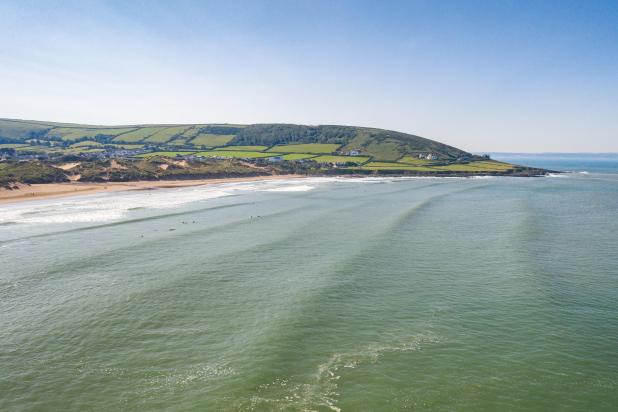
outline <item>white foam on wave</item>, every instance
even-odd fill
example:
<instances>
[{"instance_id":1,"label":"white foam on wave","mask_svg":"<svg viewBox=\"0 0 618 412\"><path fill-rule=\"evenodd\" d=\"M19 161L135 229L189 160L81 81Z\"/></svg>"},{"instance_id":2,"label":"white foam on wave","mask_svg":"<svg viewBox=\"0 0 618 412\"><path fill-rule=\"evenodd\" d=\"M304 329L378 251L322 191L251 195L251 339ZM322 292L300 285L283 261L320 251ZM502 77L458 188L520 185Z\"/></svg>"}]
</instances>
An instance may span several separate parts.
<instances>
[{"instance_id":1,"label":"white foam on wave","mask_svg":"<svg viewBox=\"0 0 618 412\"><path fill-rule=\"evenodd\" d=\"M178 207L189 203L213 199L250 192L262 191L271 192L300 192L314 189L316 185L308 184L305 179L291 179L287 180L225 183L179 188L116 192L66 198L50 199L9 205L0 207L0 224L46 224L107 222L122 219L134 209L166 209ZM313 182L318 183L319 179Z\"/></svg>"},{"instance_id":2,"label":"white foam on wave","mask_svg":"<svg viewBox=\"0 0 618 412\"><path fill-rule=\"evenodd\" d=\"M322 184L345 183L360 183L367 184L386 183L414 179L435 179L435 177L334 177L317 177L225 183L179 188L117 192L67 198L39 200L12 205L0 206L0 224L47 224L107 222L122 219L134 209L161 209L174 208L190 203L250 192L304 192L312 190Z\"/></svg>"},{"instance_id":3,"label":"white foam on wave","mask_svg":"<svg viewBox=\"0 0 618 412\"><path fill-rule=\"evenodd\" d=\"M57 199L18 204L0 208L0 223L45 224L76 223L90 223L111 221L121 219L132 209L159 209L174 208L190 202L218 198L231 195L231 192L218 189L207 189L203 187L196 187L189 190L162 189L149 191L137 191L109 193L85 197Z\"/></svg>"},{"instance_id":4,"label":"white foam on wave","mask_svg":"<svg viewBox=\"0 0 618 412\"><path fill-rule=\"evenodd\" d=\"M285 186L267 189L266 190L266 191L271 192L305 192L314 189L314 186L306 185L298 185L294 186Z\"/></svg>"}]
</instances>

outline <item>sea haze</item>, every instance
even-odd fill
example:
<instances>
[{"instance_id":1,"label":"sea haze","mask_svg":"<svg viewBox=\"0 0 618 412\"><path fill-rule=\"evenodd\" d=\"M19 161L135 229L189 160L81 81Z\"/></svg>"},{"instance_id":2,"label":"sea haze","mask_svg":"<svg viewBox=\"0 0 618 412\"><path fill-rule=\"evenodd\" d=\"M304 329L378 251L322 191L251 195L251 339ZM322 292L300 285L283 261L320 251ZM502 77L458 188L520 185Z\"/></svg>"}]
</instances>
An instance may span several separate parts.
<instances>
[{"instance_id":1,"label":"sea haze","mask_svg":"<svg viewBox=\"0 0 618 412\"><path fill-rule=\"evenodd\" d=\"M572 159L495 154L494 158L572 172L535 178L314 178L101 194L0 206L0 410L159 410L164 411L204 410L379 411L406 410L612 410L618 403L617 308L618 272L618 162L588 157L574 165Z\"/></svg>"}]
</instances>

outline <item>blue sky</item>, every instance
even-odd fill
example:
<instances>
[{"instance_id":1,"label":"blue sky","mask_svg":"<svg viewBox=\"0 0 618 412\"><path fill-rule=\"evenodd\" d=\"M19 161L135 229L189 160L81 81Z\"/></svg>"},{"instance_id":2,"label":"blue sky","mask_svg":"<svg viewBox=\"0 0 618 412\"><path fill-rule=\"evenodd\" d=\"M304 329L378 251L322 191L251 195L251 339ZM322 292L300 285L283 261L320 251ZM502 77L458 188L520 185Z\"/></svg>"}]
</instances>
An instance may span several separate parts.
<instances>
[{"instance_id":1,"label":"blue sky","mask_svg":"<svg viewBox=\"0 0 618 412\"><path fill-rule=\"evenodd\" d=\"M0 5L0 117L5 117L98 124L230 122L246 123L277 122L311 124L345 124L380 127L417 134L474 151L618 151L618 1L249 1L175 2L4 1Z\"/></svg>"}]
</instances>

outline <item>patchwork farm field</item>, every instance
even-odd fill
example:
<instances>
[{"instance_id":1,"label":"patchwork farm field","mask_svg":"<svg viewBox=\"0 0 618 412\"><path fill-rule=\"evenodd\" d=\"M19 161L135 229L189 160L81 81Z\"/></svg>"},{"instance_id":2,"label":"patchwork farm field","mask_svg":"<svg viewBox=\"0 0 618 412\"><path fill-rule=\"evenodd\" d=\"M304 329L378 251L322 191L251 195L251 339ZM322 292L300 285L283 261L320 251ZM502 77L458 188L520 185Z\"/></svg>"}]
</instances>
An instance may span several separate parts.
<instances>
[{"instance_id":1,"label":"patchwork farm field","mask_svg":"<svg viewBox=\"0 0 618 412\"><path fill-rule=\"evenodd\" d=\"M92 141L85 140L87 141L82 141L75 143L71 144L69 147L73 148L84 147L98 147L103 146L103 144L99 142L90 140Z\"/></svg>"},{"instance_id":2,"label":"patchwork farm field","mask_svg":"<svg viewBox=\"0 0 618 412\"><path fill-rule=\"evenodd\" d=\"M492 161L475 161L470 163L462 164L436 165L431 165L431 161L429 165L422 166L397 162L371 162L364 165L361 169L368 170L393 170L428 172L477 172L481 173L488 172L496 172L512 170L514 166L509 164Z\"/></svg>"},{"instance_id":3,"label":"patchwork farm field","mask_svg":"<svg viewBox=\"0 0 618 412\"><path fill-rule=\"evenodd\" d=\"M196 145L213 147L216 146L224 146L228 144L236 135L220 135L205 133L200 133L194 138L190 142L191 144Z\"/></svg>"},{"instance_id":4,"label":"patchwork farm field","mask_svg":"<svg viewBox=\"0 0 618 412\"><path fill-rule=\"evenodd\" d=\"M514 166L503 163L490 161L478 161L465 164L453 164L442 166L435 166L431 168L433 169L441 171L466 172L496 172L512 170Z\"/></svg>"},{"instance_id":5,"label":"patchwork farm field","mask_svg":"<svg viewBox=\"0 0 618 412\"><path fill-rule=\"evenodd\" d=\"M396 162L399 163L410 164L415 165L422 166L434 163L436 162L424 159L419 159L418 157L414 156L405 156L400 159Z\"/></svg>"},{"instance_id":6,"label":"patchwork farm field","mask_svg":"<svg viewBox=\"0 0 618 412\"><path fill-rule=\"evenodd\" d=\"M218 157L241 158L263 158L276 156L278 154L272 153L261 152L247 151L223 150L215 150L211 151L196 152L196 155L200 156L211 157Z\"/></svg>"},{"instance_id":7,"label":"patchwork farm field","mask_svg":"<svg viewBox=\"0 0 618 412\"><path fill-rule=\"evenodd\" d=\"M470 165L483 168L497 170L508 170L513 169L513 165L511 164L495 161L474 161L476 162L471 162Z\"/></svg>"},{"instance_id":8,"label":"patchwork farm field","mask_svg":"<svg viewBox=\"0 0 618 412\"><path fill-rule=\"evenodd\" d=\"M221 150L227 151L231 150L236 151L242 151L261 152L267 149L269 147L265 146L260 146L241 145L237 146L226 146L213 149L213 150L218 151L223 151Z\"/></svg>"},{"instance_id":9,"label":"patchwork farm field","mask_svg":"<svg viewBox=\"0 0 618 412\"><path fill-rule=\"evenodd\" d=\"M115 136L135 130L135 128L64 128L57 128L47 133L51 137L59 137L65 141L72 141L84 138L93 138L100 135L105 136Z\"/></svg>"},{"instance_id":10,"label":"patchwork farm field","mask_svg":"<svg viewBox=\"0 0 618 412\"><path fill-rule=\"evenodd\" d=\"M361 156L337 156L323 155L325 156L320 156L310 159L320 163L354 163L359 165L365 163L369 160L369 157Z\"/></svg>"},{"instance_id":11,"label":"patchwork farm field","mask_svg":"<svg viewBox=\"0 0 618 412\"><path fill-rule=\"evenodd\" d=\"M404 164L388 162L371 162L362 166L361 169L368 170L398 170L409 171L428 172L435 171L434 169L424 166L417 166L409 164Z\"/></svg>"},{"instance_id":12,"label":"patchwork farm field","mask_svg":"<svg viewBox=\"0 0 618 412\"><path fill-rule=\"evenodd\" d=\"M160 127L143 127L138 129L137 129L124 134L119 135L112 140L115 142L119 142L134 143L139 142L146 138L151 136L163 129Z\"/></svg>"},{"instance_id":13,"label":"patchwork farm field","mask_svg":"<svg viewBox=\"0 0 618 412\"><path fill-rule=\"evenodd\" d=\"M178 136L185 132L185 131L191 127L185 126L179 126L175 127L169 127L159 130L150 136L143 140L144 143L166 143L170 141L173 137Z\"/></svg>"},{"instance_id":14,"label":"patchwork farm field","mask_svg":"<svg viewBox=\"0 0 618 412\"><path fill-rule=\"evenodd\" d=\"M135 157L143 158L147 158L148 159L154 157L168 157L172 158L178 156L189 155L194 153L196 152L184 151L161 151L157 152L153 152L140 154Z\"/></svg>"},{"instance_id":15,"label":"patchwork farm field","mask_svg":"<svg viewBox=\"0 0 618 412\"><path fill-rule=\"evenodd\" d=\"M244 125L222 124L167 124L104 126L31 121L15 119L0 119L0 160L58 161L67 155L83 155L84 160L103 160L137 157L147 159L158 156L171 158L188 155L213 158L260 159L275 157L285 162L258 162L261 166L303 173L322 173L335 166L344 173L373 171L391 174L435 173L440 175L457 174L506 174L533 175L541 170L499 162L472 154L441 143L410 134L373 128L329 125L308 126L288 124L264 124ZM430 154L440 160L419 159L419 154ZM351 152L360 154L357 156L347 156Z\"/></svg>"},{"instance_id":16,"label":"patchwork farm field","mask_svg":"<svg viewBox=\"0 0 618 412\"><path fill-rule=\"evenodd\" d=\"M0 149L4 149L2 148L9 149L15 149L29 146L28 144L16 143L2 143L4 144L0 144Z\"/></svg>"},{"instance_id":17,"label":"patchwork farm field","mask_svg":"<svg viewBox=\"0 0 618 412\"><path fill-rule=\"evenodd\" d=\"M322 144L317 143L313 144L298 144L280 145L276 145L267 151L281 153L293 153L316 154L330 154L336 152L341 145L337 144Z\"/></svg>"},{"instance_id":18,"label":"patchwork farm field","mask_svg":"<svg viewBox=\"0 0 618 412\"><path fill-rule=\"evenodd\" d=\"M317 157L317 155L313 154L290 153L289 153L282 156L282 159L285 160L291 161L292 160L296 160L311 159Z\"/></svg>"}]
</instances>

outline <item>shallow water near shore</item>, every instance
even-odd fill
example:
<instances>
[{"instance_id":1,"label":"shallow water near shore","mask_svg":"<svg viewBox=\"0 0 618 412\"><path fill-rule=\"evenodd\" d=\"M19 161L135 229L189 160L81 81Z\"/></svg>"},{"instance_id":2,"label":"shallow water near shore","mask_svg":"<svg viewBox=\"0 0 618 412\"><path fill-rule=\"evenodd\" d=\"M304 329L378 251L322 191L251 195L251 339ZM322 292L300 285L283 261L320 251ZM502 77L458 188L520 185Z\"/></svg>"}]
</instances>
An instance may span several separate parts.
<instances>
[{"instance_id":1,"label":"shallow water near shore","mask_svg":"<svg viewBox=\"0 0 618 412\"><path fill-rule=\"evenodd\" d=\"M618 294L618 167L593 168L592 160L570 173L541 178L325 178L239 183L138 192L118 192L0 206L0 410L164 410L281 411L504 410L613 410L618 402Z\"/></svg>"}]
</instances>

